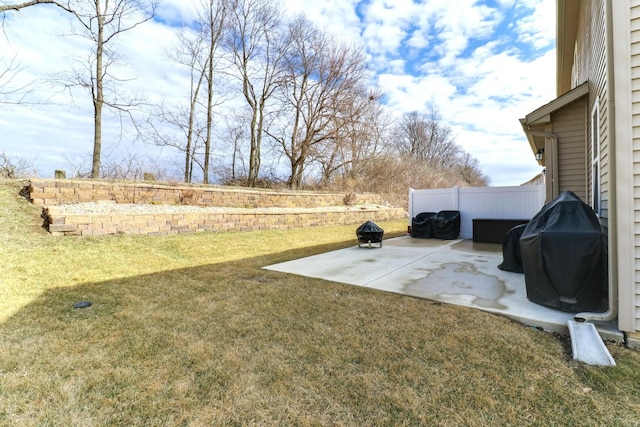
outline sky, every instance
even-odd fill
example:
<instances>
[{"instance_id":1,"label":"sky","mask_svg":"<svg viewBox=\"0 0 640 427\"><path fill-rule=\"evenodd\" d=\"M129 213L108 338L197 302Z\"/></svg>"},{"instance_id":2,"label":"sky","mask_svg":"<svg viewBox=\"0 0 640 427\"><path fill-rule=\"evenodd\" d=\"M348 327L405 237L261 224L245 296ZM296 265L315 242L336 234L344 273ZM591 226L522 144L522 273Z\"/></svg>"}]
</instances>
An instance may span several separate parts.
<instances>
[{"instance_id":1,"label":"sky","mask_svg":"<svg viewBox=\"0 0 640 427\"><path fill-rule=\"evenodd\" d=\"M282 5L290 16L303 13L318 26L339 39L359 43L364 47L370 62L374 81L384 94L384 103L396 118L410 111L427 112L432 105L438 109L444 123L450 127L457 143L479 161L480 167L493 186L520 185L540 172L518 120L555 97L555 0L282 0ZM55 7L38 5L6 17L0 42L0 76L12 59L17 72L0 77L0 92L5 92L4 101L18 99L5 93L27 85L32 89L21 105L0 103L0 151L12 158L23 158L33 162L41 177L51 178L56 169L66 170L68 174L80 165L89 165L93 141L93 115L90 97L78 91L66 91L49 83L67 76L88 52L86 40L69 35L68 20ZM176 39L176 24L192 16L194 0L163 0L156 19L122 35L117 44L123 65L119 68L120 86L128 92L137 94L149 103L178 102L177 95L188 81L183 71L165 57ZM175 153L133 140L130 126L120 133L118 117L108 116L103 138L105 142L104 157L116 152L141 153L153 161L180 163L181 157Z\"/></svg>"}]
</instances>

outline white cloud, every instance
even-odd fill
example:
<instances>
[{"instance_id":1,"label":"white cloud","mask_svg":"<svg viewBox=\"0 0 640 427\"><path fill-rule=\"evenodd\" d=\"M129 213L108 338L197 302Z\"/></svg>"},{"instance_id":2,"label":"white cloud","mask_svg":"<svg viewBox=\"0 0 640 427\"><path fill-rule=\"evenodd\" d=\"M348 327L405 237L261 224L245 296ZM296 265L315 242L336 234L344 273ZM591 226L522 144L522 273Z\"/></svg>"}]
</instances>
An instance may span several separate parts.
<instances>
[{"instance_id":1,"label":"white cloud","mask_svg":"<svg viewBox=\"0 0 640 427\"><path fill-rule=\"evenodd\" d=\"M180 26L182 23L191 21L195 16L195 1L173 0L162 0L159 5L157 12L157 15L160 21L172 26Z\"/></svg>"},{"instance_id":2,"label":"white cloud","mask_svg":"<svg viewBox=\"0 0 640 427\"><path fill-rule=\"evenodd\" d=\"M378 80L394 113L426 109L427 105L434 104L440 111L445 122L450 124L459 144L477 158L494 185L518 184L526 181L539 171L528 146L518 119L552 98L554 91L555 53L547 47L553 44L554 33L549 31L548 19L551 14L551 27L555 21L553 1L528 2L526 6L534 6L535 12L527 17L520 28L520 22L511 24L518 30L512 36L494 33L506 15L503 11L482 6L473 1L452 1L445 2L426 2L414 8L407 7L403 10L407 15L403 17L385 10L379 13L379 21L412 28L412 35L406 41L407 46L413 48L427 47L425 61L419 64L420 74L401 74L399 67L387 67ZM507 37L518 37L518 42L529 44L535 49L546 46L548 50L543 56L527 58L515 47L503 47ZM404 36L399 36L394 40L386 43L393 48L378 52L379 56L394 57L401 48ZM505 1L500 6L522 8L522 3ZM465 50L474 45L470 56ZM383 18L384 12L390 16Z\"/></svg>"},{"instance_id":3,"label":"white cloud","mask_svg":"<svg viewBox=\"0 0 640 427\"><path fill-rule=\"evenodd\" d=\"M400 27L385 25L382 23L369 23L366 27L363 33L363 37L366 41L366 48L373 54L385 54L391 52L397 55L402 39L407 35Z\"/></svg>"},{"instance_id":4,"label":"white cloud","mask_svg":"<svg viewBox=\"0 0 640 427\"><path fill-rule=\"evenodd\" d=\"M408 75L390 74L384 74L379 76L379 83L383 90L388 105L390 109L395 115L399 116L403 113L415 111L426 111L428 106L432 104L439 105L439 100L445 100L450 99L455 95L456 89L446 77L438 75L430 75L421 77L417 77Z\"/></svg>"},{"instance_id":5,"label":"white cloud","mask_svg":"<svg viewBox=\"0 0 640 427\"><path fill-rule=\"evenodd\" d=\"M497 11L483 6L478 6L472 1L463 0L451 2L446 9L440 9L437 18L436 28L438 31L438 38L444 42L438 48L442 56L441 64L445 66L452 65L456 59L469 44L470 39L488 37L492 34L497 22Z\"/></svg>"},{"instance_id":6,"label":"white cloud","mask_svg":"<svg viewBox=\"0 0 640 427\"><path fill-rule=\"evenodd\" d=\"M361 23L356 12L356 7L359 3L358 0L324 0L316 1L294 0L284 0L283 5L289 16L303 13L316 25L323 30L333 34L340 39L349 40L358 40L361 32Z\"/></svg>"},{"instance_id":7,"label":"white cloud","mask_svg":"<svg viewBox=\"0 0 640 427\"><path fill-rule=\"evenodd\" d=\"M555 39L555 2L543 0L529 1L531 0L516 0L516 8L527 6L532 8L533 12L519 20L518 22L513 24L514 31L520 35L520 41L531 44L537 48L543 48L550 45L548 44Z\"/></svg>"}]
</instances>

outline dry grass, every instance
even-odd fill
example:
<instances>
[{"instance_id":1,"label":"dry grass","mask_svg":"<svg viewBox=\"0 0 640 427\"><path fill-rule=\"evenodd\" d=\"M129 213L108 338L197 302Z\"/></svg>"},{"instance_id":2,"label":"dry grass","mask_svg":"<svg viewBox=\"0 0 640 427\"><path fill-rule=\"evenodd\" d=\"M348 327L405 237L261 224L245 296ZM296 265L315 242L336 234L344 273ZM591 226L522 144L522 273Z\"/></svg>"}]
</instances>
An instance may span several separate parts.
<instances>
[{"instance_id":1,"label":"dry grass","mask_svg":"<svg viewBox=\"0 0 640 427\"><path fill-rule=\"evenodd\" d=\"M17 196L18 182L0 182L0 256L3 274L0 278L0 425L135 425L164 426L187 425L381 425L637 425L640 420L640 354L615 345L609 346L619 366L612 368L590 367L570 361L566 340L486 313L377 291L263 270L263 266L354 244L354 227L345 227L267 232L85 238L54 238L41 231L38 210ZM381 223L386 236L405 232L406 221ZM86 299L94 303L89 309L73 309L73 303Z\"/></svg>"}]
</instances>

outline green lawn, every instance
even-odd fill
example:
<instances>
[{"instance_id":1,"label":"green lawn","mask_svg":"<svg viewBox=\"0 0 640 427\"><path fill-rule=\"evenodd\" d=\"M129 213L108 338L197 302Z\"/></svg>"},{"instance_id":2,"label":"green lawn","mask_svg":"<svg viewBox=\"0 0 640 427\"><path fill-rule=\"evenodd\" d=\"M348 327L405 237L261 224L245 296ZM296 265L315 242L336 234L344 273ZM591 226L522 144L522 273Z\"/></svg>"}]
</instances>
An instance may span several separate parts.
<instances>
[{"instance_id":1,"label":"green lawn","mask_svg":"<svg viewBox=\"0 0 640 427\"><path fill-rule=\"evenodd\" d=\"M265 232L190 234L166 236L51 237L43 230L39 210L18 195L22 182L0 180L0 425L128 426L291 425L383 426L396 425L484 425L611 425L632 426L640 424L640 353L610 343L609 348L618 365L614 368L593 367L572 361L569 339L536 330L484 312L335 283L263 270L264 266L355 244L355 226ZM381 223L386 238L405 233L406 220ZM73 309L74 302L92 301L91 308Z\"/></svg>"}]
</instances>

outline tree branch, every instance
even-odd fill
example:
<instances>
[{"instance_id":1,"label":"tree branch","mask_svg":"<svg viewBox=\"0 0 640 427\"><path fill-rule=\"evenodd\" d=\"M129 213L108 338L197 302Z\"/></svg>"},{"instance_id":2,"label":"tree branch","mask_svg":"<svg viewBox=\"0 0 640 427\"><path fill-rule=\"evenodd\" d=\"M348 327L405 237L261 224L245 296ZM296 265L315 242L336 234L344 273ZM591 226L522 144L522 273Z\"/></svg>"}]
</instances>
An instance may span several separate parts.
<instances>
[{"instance_id":1,"label":"tree branch","mask_svg":"<svg viewBox=\"0 0 640 427\"><path fill-rule=\"evenodd\" d=\"M68 2L66 6L60 2L53 0L34 0L26 2L17 4L7 5L0 5L0 14L9 11L19 11L24 8L40 4L52 4L68 12L73 13L73 10L69 7Z\"/></svg>"}]
</instances>

